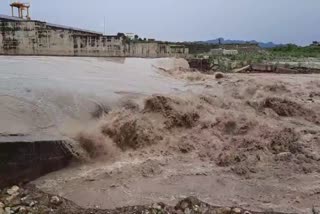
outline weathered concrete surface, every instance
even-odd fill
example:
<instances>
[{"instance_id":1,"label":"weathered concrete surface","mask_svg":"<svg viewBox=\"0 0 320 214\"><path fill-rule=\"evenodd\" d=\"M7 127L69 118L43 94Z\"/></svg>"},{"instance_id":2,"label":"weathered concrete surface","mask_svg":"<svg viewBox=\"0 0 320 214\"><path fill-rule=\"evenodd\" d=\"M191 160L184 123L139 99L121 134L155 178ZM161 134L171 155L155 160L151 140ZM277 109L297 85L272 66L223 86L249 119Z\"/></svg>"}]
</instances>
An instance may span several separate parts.
<instances>
[{"instance_id":1,"label":"weathered concrete surface","mask_svg":"<svg viewBox=\"0 0 320 214\"><path fill-rule=\"evenodd\" d=\"M19 183L23 182L27 182L40 176L53 171L58 170L66 166L72 158L71 154L63 141L48 141L26 142L21 142L5 142L0 143L0 188Z\"/></svg>"},{"instance_id":2,"label":"weathered concrete surface","mask_svg":"<svg viewBox=\"0 0 320 214\"><path fill-rule=\"evenodd\" d=\"M33 20L23 20L11 19L10 17L0 16L0 54L5 55L42 55L65 56L95 56L140 57L148 57L153 58L175 56L186 56L188 53L188 49L181 46L170 45L165 43L129 41L120 36L106 36L100 33L42 22Z\"/></svg>"}]
</instances>

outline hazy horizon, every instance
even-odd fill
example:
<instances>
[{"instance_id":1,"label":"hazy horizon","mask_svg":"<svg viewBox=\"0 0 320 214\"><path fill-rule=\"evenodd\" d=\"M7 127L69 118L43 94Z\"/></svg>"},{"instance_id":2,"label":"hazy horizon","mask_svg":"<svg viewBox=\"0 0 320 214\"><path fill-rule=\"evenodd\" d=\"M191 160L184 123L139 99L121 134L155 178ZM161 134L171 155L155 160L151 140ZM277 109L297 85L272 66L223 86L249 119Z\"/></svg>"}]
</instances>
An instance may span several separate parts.
<instances>
[{"instance_id":1,"label":"hazy horizon","mask_svg":"<svg viewBox=\"0 0 320 214\"><path fill-rule=\"evenodd\" d=\"M164 0L160 1L150 0L125 1L95 0L83 2L72 0L65 1L61 0L50 1L48 0L31 0L31 15L32 19L41 20L58 24L82 28L95 31L104 32L104 20L106 20L106 34L115 34L118 32L131 32L143 37L169 41L203 41L222 37L226 39L241 40L255 40L261 42L288 43L293 43L301 45L306 45L312 42L320 40L320 30L316 28L320 21L320 1L316 0L263 0L259 1L253 0L175 0ZM3 0L0 4L1 14L11 15L11 10L9 6L10 0Z\"/></svg>"}]
</instances>

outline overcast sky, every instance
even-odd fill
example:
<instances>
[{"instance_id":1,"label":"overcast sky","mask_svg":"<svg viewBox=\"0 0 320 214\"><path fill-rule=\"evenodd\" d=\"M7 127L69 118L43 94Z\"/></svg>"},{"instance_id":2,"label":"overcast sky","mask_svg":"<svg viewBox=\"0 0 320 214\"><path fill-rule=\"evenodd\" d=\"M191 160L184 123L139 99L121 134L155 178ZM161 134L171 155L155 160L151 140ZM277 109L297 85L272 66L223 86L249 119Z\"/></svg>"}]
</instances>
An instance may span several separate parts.
<instances>
[{"instance_id":1,"label":"overcast sky","mask_svg":"<svg viewBox=\"0 0 320 214\"><path fill-rule=\"evenodd\" d=\"M229 39L234 39L266 41L272 41L278 43L287 43L308 44L315 40L320 40L320 0L31 0L31 15L34 19L104 32L104 16L106 20L106 34L114 34L118 32L133 32L143 37L174 41L184 41L207 40L222 37ZM10 14L9 0L0 0L0 7L1 13Z\"/></svg>"}]
</instances>

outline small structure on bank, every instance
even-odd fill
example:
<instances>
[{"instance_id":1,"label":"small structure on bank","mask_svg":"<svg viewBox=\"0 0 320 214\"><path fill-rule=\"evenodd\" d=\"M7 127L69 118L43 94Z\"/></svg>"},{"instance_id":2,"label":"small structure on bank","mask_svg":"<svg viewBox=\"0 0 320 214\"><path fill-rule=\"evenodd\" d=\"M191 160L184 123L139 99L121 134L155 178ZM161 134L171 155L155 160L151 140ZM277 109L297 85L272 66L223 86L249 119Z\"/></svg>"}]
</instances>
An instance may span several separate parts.
<instances>
[{"instance_id":1,"label":"small structure on bank","mask_svg":"<svg viewBox=\"0 0 320 214\"><path fill-rule=\"evenodd\" d=\"M221 48L217 48L219 49L211 49L210 51L210 55L224 55L228 56L235 55L239 54L239 51L237 50L233 50L231 49L229 50Z\"/></svg>"},{"instance_id":2,"label":"small structure on bank","mask_svg":"<svg viewBox=\"0 0 320 214\"><path fill-rule=\"evenodd\" d=\"M32 19L30 17L29 7L30 9L30 3L27 3L14 0L15 1L11 1L11 5L10 3L12 15L13 17L15 16L14 9L15 8L19 9L18 10L18 16L16 16L22 19L26 18L28 20ZM28 14L24 15L24 11L28 12L26 13Z\"/></svg>"}]
</instances>

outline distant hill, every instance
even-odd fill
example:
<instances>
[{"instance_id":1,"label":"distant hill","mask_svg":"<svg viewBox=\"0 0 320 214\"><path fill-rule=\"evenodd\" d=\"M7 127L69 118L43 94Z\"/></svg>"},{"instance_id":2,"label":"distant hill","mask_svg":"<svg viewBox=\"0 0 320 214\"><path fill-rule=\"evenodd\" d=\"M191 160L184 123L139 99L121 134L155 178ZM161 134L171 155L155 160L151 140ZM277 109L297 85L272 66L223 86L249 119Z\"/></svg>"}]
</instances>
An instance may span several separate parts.
<instances>
[{"instance_id":1,"label":"distant hill","mask_svg":"<svg viewBox=\"0 0 320 214\"><path fill-rule=\"evenodd\" d=\"M281 44L276 44L272 42L264 43L262 42L258 42L254 40L249 41L239 40L226 40L223 38L219 38L211 40L198 42L200 43L217 44L221 43L222 44L234 44L234 43L238 44L253 43L257 44L262 48L273 48L279 46L281 46Z\"/></svg>"}]
</instances>

